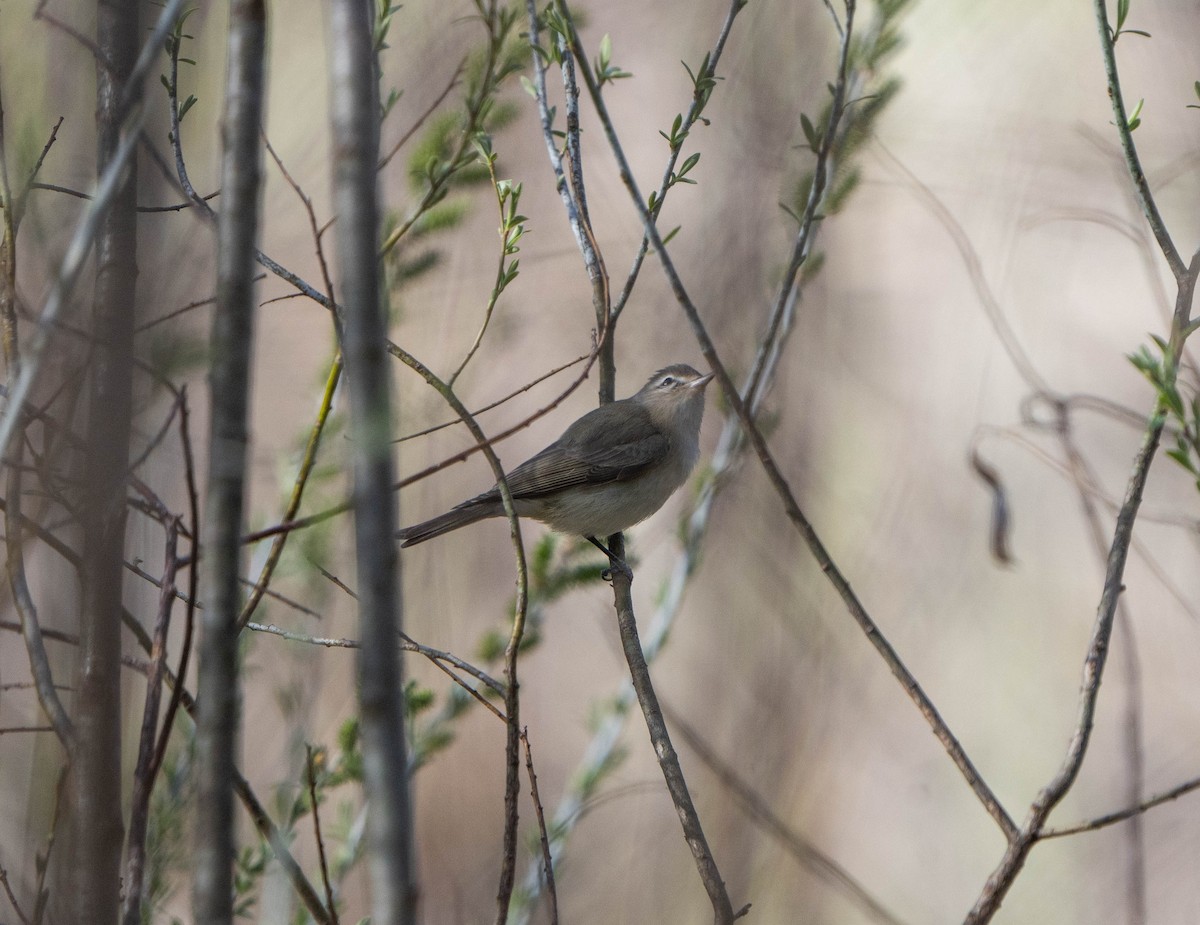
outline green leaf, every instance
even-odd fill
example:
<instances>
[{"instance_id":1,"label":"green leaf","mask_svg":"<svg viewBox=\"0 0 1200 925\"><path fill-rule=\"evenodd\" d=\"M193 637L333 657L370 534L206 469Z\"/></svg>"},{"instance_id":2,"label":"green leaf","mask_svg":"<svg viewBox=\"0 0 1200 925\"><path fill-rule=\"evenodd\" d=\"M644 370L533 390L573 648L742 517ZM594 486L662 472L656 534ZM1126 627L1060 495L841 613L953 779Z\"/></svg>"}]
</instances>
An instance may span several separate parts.
<instances>
[{"instance_id":1,"label":"green leaf","mask_svg":"<svg viewBox=\"0 0 1200 925\"><path fill-rule=\"evenodd\" d=\"M815 152L820 146L820 138L817 133L815 128L807 115L802 113L800 117L802 130L810 148Z\"/></svg>"},{"instance_id":2,"label":"green leaf","mask_svg":"<svg viewBox=\"0 0 1200 925\"><path fill-rule=\"evenodd\" d=\"M682 226L677 226L667 233L662 240L664 246L670 242L678 233L681 229Z\"/></svg>"},{"instance_id":3,"label":"green leaf","mask_svg":"<svg viewBox=\"0 0 1200 925\"><path fill-rule=\"evenodd\" d=\"M1166 455L1177 462L1182 467L1192 473L1198 473L1195 465L1187 453L1176 449L1166 450Z\"/></svg>"},{"instance_id":4,"label":"green leaf","mask_svg":"<svg viewBox=\"0 0 1200 925\"><path fill-rule=\"evenodd\" d=\"M1133 353L1127 354L1127 359L1140 371L1152 379L1154 379L1159 367L1158 361L1152 356L1144 346L1143 346Z\"/></svg>"},{"instance_id":5,"label":"green leaf","mask_svg":"<svg viewBox=\"0 0 1200 925\"><path fill-rule=\"evenodd\" d=\"M1117 30L1120 31L1129 13L1129 0L1118 0L1117 5Z\"/></svg>"},{"instance_id":6,"label":"green leaf","mask_svg":"<svg viewBox=\"0 0 1200 925\"><path fill-rule=\"evenodd\" d=\"M1176 387L1173 385L1162 389L1160 393L1170 409L1177 417L1183 418L1185 414L1182 398Z\"/></svg>"},{"instance_id":7,"label":"green leaf","mask_svg":"<svg viewBox=\"0 0 1200 925\"><path fill-rule=\"evenodd\" d=\"M1133 111L1129 116L1127 122L1127 126L1132 133L1140 124L1140 116L1145 100L1140 98Z\"/></svg>"}]
</instances>

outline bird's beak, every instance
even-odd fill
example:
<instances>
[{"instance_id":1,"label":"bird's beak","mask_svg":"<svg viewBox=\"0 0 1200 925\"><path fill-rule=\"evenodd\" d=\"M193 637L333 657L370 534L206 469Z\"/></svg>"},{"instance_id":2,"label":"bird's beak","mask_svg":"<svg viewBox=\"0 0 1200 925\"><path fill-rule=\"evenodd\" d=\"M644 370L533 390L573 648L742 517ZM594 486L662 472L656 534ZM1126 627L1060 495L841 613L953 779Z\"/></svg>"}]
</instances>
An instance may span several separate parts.
<instances>
[{"instance_id":1,"label":"bird's beak","mask_svg":"<svg viewBox=\"0 0 1200 925\"><path fill-rule=\"evenodd\" d=\"M691 389L702 389L715 377L712 372L689 383L688 388Z\"/></svg>"}]
</instances>

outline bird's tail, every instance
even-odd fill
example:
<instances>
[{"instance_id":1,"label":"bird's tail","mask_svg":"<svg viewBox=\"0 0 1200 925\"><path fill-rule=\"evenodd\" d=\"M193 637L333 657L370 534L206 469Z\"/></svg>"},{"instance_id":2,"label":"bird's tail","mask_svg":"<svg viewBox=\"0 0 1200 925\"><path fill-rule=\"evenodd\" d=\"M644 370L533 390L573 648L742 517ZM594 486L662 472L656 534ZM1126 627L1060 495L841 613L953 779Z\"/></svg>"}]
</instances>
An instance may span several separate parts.
<instances>
[{"instance_id":1,"label":"bird's tail","mask_svg":"<svg viewBox=\"0 0 1200 925\"><path fill-rule=\"evenodd\" d=\"M458 506L443 514L426 521L399 530L396 535L401 541L401 547L408 547L486 518L500 516L504 511L499 501L476 501L472 500Z\"/></svg>"}]
</instances>

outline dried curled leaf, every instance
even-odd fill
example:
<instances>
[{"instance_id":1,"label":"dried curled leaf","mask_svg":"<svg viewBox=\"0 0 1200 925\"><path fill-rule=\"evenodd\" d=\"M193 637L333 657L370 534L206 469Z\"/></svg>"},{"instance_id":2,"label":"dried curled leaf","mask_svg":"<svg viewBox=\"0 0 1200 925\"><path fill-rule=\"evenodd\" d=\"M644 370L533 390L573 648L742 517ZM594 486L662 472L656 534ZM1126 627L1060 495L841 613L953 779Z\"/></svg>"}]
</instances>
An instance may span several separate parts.
<instances>
[{"instance_id":1,"label":"dried curled leaf","mask_svg":"<svg viewBox=\"0 0 1200 925\"><path fill-rule=\"evenodd\" d=\"M989 537L989 546L992 557L1002 564L1011 565L1014 561L1009 551L1010 516L1006 490L996 470L986 463L979 454L978 450L973 450L971 458L971 465L973 470L988 487L992 495L992 516Z\"/></svg>"}]
</instances>

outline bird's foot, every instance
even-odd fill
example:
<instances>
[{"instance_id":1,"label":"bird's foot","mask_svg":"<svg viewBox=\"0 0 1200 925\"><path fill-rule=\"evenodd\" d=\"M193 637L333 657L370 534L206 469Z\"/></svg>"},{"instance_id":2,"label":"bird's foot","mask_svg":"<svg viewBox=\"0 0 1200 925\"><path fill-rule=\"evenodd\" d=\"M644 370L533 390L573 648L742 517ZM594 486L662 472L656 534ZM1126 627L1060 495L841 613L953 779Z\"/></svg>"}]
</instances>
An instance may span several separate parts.
<instances>
[{"instance_id":1,"label":"bird's foot","mask_svg":"<svg viewBox=\"0 0 1200 925\"><path fill-rule=\"evenodd\" d=\"M625 561L612 555L610 558L610 567L605 569L601 573L602 580L612 582L615 573L619 573L631 582L633 579L633 573L631 569Z\"/></svg>"},{"instance_id":2,"label":"bird's foot","mask_svg":"<svg viewBox=\"0 0 1200 925\"><path fill-rule=\"evenodd\" d=\"M601 571L601 578L605 581L612 581L615 573L619 573L632 582L633 574L628 564L621 558L615 555L608 547L593 536L586 536L587 540L603 552L609 559L610 567Z\"/></svg>"}]
</instances>

